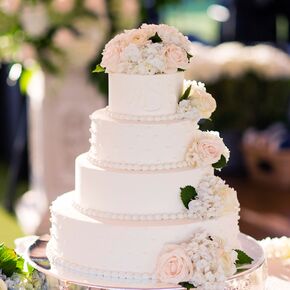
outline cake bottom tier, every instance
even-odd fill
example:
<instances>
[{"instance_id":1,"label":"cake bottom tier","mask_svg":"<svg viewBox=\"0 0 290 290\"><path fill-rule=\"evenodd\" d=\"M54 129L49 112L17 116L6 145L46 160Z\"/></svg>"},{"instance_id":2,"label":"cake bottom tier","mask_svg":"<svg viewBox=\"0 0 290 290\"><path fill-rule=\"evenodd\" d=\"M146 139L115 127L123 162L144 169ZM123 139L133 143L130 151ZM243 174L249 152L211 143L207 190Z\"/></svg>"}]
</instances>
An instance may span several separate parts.
<instances>
[{"instance_id":1,"label":"cake bottom tier","mask_svg":"<svg viewBox=\"0 0 290 290\"><path fill-rule=\"evenodd\" d=\"M218 236L225 240L231 248L239 248L238 236L239 232L237 213L229 214L219 218L205 221L182 220L174 221L142 221L134 222L93 219L80 213L72 206L73 192L69 192L59 197L51 206L51 238L47 247L47 255L52 266L59 269L64 268L86 274L97 276L101 278L117 278L126 279L149 280L154 279L154 273L157 259L164 245L171 243L180 243L189 240L194 232L198 230L206 230L209 234Z\"/></svg>"}]
</instances>

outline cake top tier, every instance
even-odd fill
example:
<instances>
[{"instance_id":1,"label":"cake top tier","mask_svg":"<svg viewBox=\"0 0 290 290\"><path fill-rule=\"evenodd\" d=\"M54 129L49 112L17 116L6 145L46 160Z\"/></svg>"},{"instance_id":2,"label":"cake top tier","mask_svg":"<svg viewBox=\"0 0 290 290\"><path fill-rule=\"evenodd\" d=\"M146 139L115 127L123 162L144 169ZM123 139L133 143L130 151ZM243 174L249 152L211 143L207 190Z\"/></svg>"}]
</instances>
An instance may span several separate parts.
<instances>
[{"instance_id":1,"label":"cake top tier","mask_svg":"<svg viewBox=\"0 0 290 290\"><path fill-rule=\"evenodd\" d=\"M206 92L205 86L201 83L193 82L184 82L184 71L189 64L192 55L190 54L191 44L187 37L181 33L175 28L163 24L157 25L149 24L143 24L139 29L126 30L122 33L114 37L105 47L101 64L97 66L95 72L104 72L109 73L109 110L113 117L130 120L150 121L182 119L187 118L197 121L202 118L209 118L216 107L215 101L210 94Z\"/></svg>"},{"instance_id":2,"label":"cake top tier","mask_svg":"<svg viewBox=\"0 0 290 290\"><path fill-rule=\"evenodd\" d=\"M176 73L178 71L184 71L188 67L191 56L190 51L191 44L187 37L180 33L176 28L163 24L159 25L147 24L143 24L139 29L126 30L122 33L115 36L112 40L107 43L103 52L103 56L100 68L104 68L106 73L119 73L144 75Z\"/></svg>"}]
</instances>

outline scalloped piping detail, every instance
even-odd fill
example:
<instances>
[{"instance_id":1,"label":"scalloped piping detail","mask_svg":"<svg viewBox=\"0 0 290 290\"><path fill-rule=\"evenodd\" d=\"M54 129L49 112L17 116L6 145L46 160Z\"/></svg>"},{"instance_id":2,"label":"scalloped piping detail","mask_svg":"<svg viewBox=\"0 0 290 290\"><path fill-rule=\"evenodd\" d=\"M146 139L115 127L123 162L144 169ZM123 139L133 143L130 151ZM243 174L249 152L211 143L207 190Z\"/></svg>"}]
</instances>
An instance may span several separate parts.
<instances>
[{"instance_id":1,"label":"scalloped piping detail","mask_svg":"<svg viewBox=\"0 0 290 290\"><path fill-rule=\"evenodd\" d=\"M188 212L172 213L149 214L145 214L141 215L137 214L130 214L116 213L106 212L80 206L76 201L72 202L72 206L78 211L83 214L92 218L104 218L114 220L136 221L153 221L170 220L191 219L193 218L193 214Z\"/></svg>"},{"instance_id":2,"label":"scalloped piping detail","mask_svg":"<svg viewBox=\"0 0 290 290\"><path fill-rule=\"evenodd\" d=\"M140 280L146 280L144 281L152 280L156 280L152 274L150 273L124 272L126 271L115 271L103 270L91 267L81 265L76 263L70 262L56 255L54 250L52 248L48 243L46 250L47 251L47 255L51 264L57 267L61 267L69 271L78 273L84 275L88 275L103 279L117 279Z\"/></svg>"},{"instance_id":3,"label":"scalloped piping detail","mask_svg":"<svg viewBox=\"0 0 290 290\"><path fill-rule=\"evenodd\" d=\"M201 118L198 112L191 112L179 113L163 115L152 116L138 115L131 115L118 113L110 111L110 109L108 105L106 108L105 108L111 118L118 119L118 120L135 121L149 122L168 121L179 120L188 119L196 122L201 119Z\"/></svg>"},{"instance_id":4,"label":"scalloped piping detail","mask_svg":"<svg viewBox=\"0 0 290 290\"><path fill-rule=\"evenodd\" d=\"M88 159L93 165L102 167L106 168L117 169L132 171L156 171L163 170L178 169L193 168L191 167L190 167L187 161L182 161L170 163L156 164L140 164L122 163L114 162L110 161L98 160L90 156L90 151L87 157Z\"/></svg>"}]
</instances>

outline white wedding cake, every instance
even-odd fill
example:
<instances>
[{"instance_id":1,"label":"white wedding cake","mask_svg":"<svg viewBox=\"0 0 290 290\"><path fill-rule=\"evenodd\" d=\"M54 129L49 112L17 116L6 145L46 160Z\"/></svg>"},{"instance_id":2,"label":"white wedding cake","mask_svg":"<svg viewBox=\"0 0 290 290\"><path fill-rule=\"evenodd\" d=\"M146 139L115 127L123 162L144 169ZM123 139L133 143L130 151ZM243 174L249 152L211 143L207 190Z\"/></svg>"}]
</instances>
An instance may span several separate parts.
<instances>
[{"instance_id":1,"label":"white wedding cake","mask_svg":"<svg viewBox=\"0 0 290 290\"><path fill-rule=\"evenodd\" d=\"M184 72L192 56L188 39L174 28L164 25L143 25L138 29L126 31L112 39L105 48L101 65L97 66L96 71L109 73L109 106L91 114L91 146L89 151L77 157L76 162L75 190L58 197L51 206L51 238L47 247L47 254L53 267L96 277L107 280L118 279L137 282L148 281L159 283L179 284L187 288L208 289L224 289L224 282L235 273L238 265L252 262L251 258L241 251L238 238L239 205L236 192L219 177L214 175L214 170L220 170L228 161L229 151L217 132L199 130L198 120L210 117L216 106L215 99L207 92L203 83L192 81L184 81Z\"/></svg>"}]
</instances>

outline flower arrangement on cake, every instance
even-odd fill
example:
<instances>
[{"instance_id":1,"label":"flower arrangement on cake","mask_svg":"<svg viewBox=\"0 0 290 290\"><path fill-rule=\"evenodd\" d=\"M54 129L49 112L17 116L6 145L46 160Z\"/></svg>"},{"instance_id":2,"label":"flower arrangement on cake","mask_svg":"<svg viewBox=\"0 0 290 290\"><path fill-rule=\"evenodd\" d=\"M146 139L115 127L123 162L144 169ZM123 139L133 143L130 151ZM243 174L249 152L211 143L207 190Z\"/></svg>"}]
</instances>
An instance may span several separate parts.
<instances>
[{"instance_id":1,"label":"flower arrangement on cake","mask_svg":"<svg viewBox=\"0 0 290 290\"><path fill-rule=\"evenodd\" d=\"M96 68L96 72L106 71L108 73L115 73L138 74L144 75L149 74L173 73L179 71L183 71L188 67L190 59L193 56L189 53L191 42L176 29L166 25L144 24L138 29L129 30L115 36L112 40L107 43L103 52L103 56L101 64Z\"/></svg>"},{"instance_id":2,"label":"flower arrangement on cake","mask_svg":"<svg viewBox=\"0 0 290 290\"><path fill-rule=\"evenodd\" d=\"M4 244L0 244L0 290L20 290L24 289L29 290L44 290L48 289L45 277L45 275L37 271L32 267L20 256L12 249L7 248Z\"/></svg>"}]
</instances>

